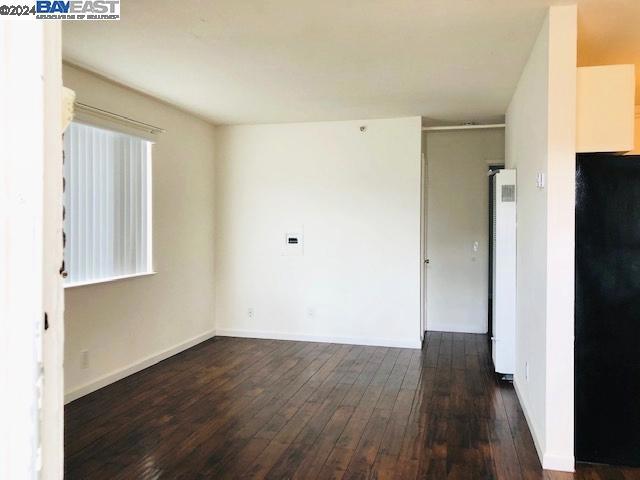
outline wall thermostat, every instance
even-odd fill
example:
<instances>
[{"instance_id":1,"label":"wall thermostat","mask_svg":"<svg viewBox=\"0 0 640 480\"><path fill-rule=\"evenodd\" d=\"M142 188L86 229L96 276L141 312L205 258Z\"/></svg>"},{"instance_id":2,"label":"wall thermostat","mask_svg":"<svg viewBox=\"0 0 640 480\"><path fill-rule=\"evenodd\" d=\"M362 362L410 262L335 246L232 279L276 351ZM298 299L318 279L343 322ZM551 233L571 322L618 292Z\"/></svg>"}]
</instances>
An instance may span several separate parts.
<instances>
[{"instance_id":1,"label":"wall thermostat","mask_svg":"<svg viewBox=\"0 0 640 480\"><path fill-rule=\"evenodd\" d=\"M304 237L302 229L293 229L286 232L284 236L283 256L302 256L304 253Z\"/></svg>"}]
</instances>

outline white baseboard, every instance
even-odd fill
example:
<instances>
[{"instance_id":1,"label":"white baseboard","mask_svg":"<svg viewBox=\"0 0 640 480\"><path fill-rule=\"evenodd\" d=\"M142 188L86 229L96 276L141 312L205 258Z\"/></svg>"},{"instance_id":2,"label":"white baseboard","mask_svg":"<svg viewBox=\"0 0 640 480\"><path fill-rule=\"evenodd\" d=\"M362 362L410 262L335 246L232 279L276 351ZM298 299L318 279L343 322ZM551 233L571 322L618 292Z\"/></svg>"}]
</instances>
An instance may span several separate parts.
<instances>
[{"instance_id":1,"label":"white baseboard","mask_svg":"<svg viewBox=\"0 0 640 480\"><path fill-rule=\"evenodd\" d=\"M297 334L269 331L240 330L234 329L216 329L216 336L222 336L252 338L301 341L331 343L392 347L420 349L422 345L419 338L413 341L409 340L398 340L379 338L355 337L346 337L317 335Z\"/></svg>"},{"instance_id":2,"label":"white baseboard","mask_svg":"<svg viewBox=\"0 0 640 480\"><path fill-rule=\"evenodd\" d=\"M528 408L520 389L518 383L515 378L513 383L515 391L531 433L536 450L544 470L550 470L568 472L575 472L575 460L574 456L567 457L548 454L543 453L543 448L534 428L532 419L529 413Z\"/></svg>"},{"instance_id":3,"label":"white baseboard","mask_svg":"<svg viewBox=\"0 0 640 480\"><path fill-rule=\"evenodd\" d=\"M526 420L529 427L537 453L542 465L543 463L543 449L535 430L533 421L529 413L526 401L525 401L518 384L517 380L514 375L513 385L517 397L524 414Z\"/></svg>"},{"instance_id":4,"label":"white baseboard","mask_svg":"<svg viewBox=\"0 0 640 480\"><path fill-rule=\"evenodd\" d=\"M487 334L487 330L486 327L479 327L476 325L458 325L444 324L432 323L427 320L427 331L449 332L456 333Z\"/></svg>"},{"instance_id":5,"label":"white baseboard","mask_svg":"<svg viewBox=\"0 0 640 480\"><path fill-rule=\"evenodd\" d=\"M575 458L572 456L561 456L549 454L545 454L542 461L543 469L548 470L558 471L565 472L575 472Z\"/></svg>"},{"instance_id":6,"label":"white baseboard","mask_svg":"<svg viewBox=\"0 0 640 480\"><path fill-rule=\"evenodd\" d=\"M172 347L159 353L147 357L138 362L131 364L124 368L117 370L65 393L64 400L66 404L81 397L144 369L213 337L217 334L214 329Z\"/></svg>"}]
</instances>

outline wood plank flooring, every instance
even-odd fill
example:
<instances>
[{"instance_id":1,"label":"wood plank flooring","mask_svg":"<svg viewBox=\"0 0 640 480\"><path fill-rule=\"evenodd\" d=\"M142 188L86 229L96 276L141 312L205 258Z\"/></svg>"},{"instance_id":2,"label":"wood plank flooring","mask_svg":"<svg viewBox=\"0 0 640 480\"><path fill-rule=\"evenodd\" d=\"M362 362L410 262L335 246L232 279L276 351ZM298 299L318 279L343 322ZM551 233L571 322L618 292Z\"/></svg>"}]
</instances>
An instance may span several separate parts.
<instances>
[{"instance_id":1,"label":"wood plank flooring","mask_svg":"<svg viewBox=\"0 0 640 480\"><path fill-rule=\"evenodd\" d=\"M65 415L65 479L215 479L252 478L287 479L503 479L510 480L557 479L621 480L640 479L640 470L582 465L574 475L542 471L522 412L511 384L500 382L492 375L486 335L428 333L423 350L217 337L67 405Z\"/></svg>"}]
</instances>

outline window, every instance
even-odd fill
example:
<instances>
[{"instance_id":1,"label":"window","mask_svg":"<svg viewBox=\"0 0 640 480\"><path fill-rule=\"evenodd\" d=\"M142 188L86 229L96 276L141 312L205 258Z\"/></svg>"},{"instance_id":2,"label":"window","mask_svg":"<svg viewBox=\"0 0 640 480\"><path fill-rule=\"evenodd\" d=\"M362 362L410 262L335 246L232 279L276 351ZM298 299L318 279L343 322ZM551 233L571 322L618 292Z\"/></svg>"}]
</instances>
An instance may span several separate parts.
<instances>
[{"instance_id":1,"label":"window","mask_svg":"<svg viewBox=\"0 0 640 480\"><path fill-rule=\"evenodd\" d=\"M152 273L151 220L151 142L141 138L74 122L67 129L64 136L64 149L65 153L64 172L66 184L64 196L66 244L65 248L66 286L74 286L112 280L119 278Z\"/></svg>"}]
</instances>

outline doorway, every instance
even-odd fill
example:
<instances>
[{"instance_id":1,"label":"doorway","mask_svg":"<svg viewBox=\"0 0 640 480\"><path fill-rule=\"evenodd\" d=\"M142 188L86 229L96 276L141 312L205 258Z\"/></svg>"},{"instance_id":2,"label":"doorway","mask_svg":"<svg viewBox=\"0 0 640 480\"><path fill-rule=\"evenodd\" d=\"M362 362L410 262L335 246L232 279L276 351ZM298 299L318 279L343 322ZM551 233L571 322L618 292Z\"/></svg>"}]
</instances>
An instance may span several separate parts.
<instances>
[{"instance_id":1,"label":"doorway","mask_svg":"<svg viewBox=\"0 0 640 480\"><path fill-rule=\"evenodd\" d=\"M488 236L488 187L487 172L489 167L501 167L504 163L504 132L499 129L468 129L464 130L438 130L428 131L425 137L426 168L428 187L428 198L425 211L426 254L422 258L424 264L426 295L426 315L428 331L487 334Z\"/></svg>"}]
</instances>

